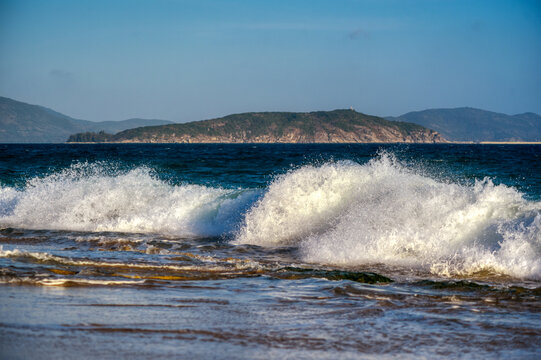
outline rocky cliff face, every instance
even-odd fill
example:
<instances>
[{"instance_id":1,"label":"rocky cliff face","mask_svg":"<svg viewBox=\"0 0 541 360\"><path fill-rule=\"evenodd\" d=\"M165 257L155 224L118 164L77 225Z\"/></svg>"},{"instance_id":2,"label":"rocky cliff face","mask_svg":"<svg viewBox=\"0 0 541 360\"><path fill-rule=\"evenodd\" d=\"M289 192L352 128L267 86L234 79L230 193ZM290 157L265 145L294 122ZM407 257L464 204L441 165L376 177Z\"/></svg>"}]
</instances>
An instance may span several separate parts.
<instances>
[{"instance_id":1,"label":"rocky cliff face","mask_svg":"<svg viewBox=\"0 0 541 360\"><path fill-rule=\"evenodd\" d=\"M117 134L107 141L116 142L137 143L141 142L148 143L386 143L390 142L423 143L446 142L437 132L415 124L389 121L381 118L362 114L351 110L336 110L328 112L294 113L249 113L232 115L217 119L178 124L130 129Z\"/></svg>"},{"instance_id":2,"label":"rocky cliff face","mask_svg":"<svg viewBox=\"0 0 541 360\"><path fill-rule=\"evenodd\" d=\"M184 134L173 134L153 135L131 138L117 138L111 141L131 143L147 142L150 143L388 143L432 143L447 142L437 132L427 129L406 134L390 129L381 129L380 131L374 132L361 128L356 131L345 131L341 129L335 129L331 132L320 131L312 135L303 133L302 129L292 128L287 133L278 135L270 134L253 136L248 132L243 131L242 133L218 135L218 136L199 134L200 135Z\"/></svg>"}]
</instances>

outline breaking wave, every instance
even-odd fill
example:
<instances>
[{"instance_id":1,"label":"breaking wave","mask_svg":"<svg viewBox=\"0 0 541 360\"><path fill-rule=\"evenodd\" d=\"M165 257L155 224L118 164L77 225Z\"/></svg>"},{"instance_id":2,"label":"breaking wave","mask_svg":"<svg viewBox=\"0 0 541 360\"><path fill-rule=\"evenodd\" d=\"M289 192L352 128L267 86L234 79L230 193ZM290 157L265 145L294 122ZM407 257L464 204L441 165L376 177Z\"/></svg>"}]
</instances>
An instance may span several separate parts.
<instances>
[{"instance_id":1,"label":"breaking wave","mask_svg":"<svg viewBox=\"0 0 541 360\"><path fill-rule=\"evenodd\" d=\"M541 203L527 200L516 188L494 184L489 178L470 184L460 184L433 179L400 164L392 155L383 154L363 165L350 161L327 163L320 166L304 166L277 177L266 189L227 189L188 184L173 185L157 178L150 169L144 168L113 172L104 170L101 164L80 164L55 174L30 180L22 190L4 186L0 190L0 227L86 231L109 231L171 234L177 236L234 236L233 244L252 244L265 247L290 246L297 248L303 261L338 266L358 266L368 264L382 264L419 268L441 276L504 275L522 278L541 279Z\"/></svg>"},{"instance_id":2,"label":"breaking wave","mask_svg":"<svg viewBox=\"0 0 541 360\"><path fill-rule=\"evenodd\" d=\"M303 260L310 262L346 266L377 263L422 268L442 276L471 275L482 273L501 274L524 278L541 278L541 203L526 200L516 189L503 185L495 185L488 178L470 185L442 182L412 171L398 163L391 155L384 154L364 165L348 161L326 164L320 167L306 166L276 179L270 186L264 197L253 206L246 215L244 225L237 237L236 242L267 246L298 245Z\"/></svg>"},{"instance_id":3,"label":"breaking wave","mask_svg":"<svg viewBox=\"0 0 541 360\"><path fill-rule=\"evenodd\" d=\"M35 178L29 181L24 189L20 190L8 187L0 189L0 227L9 227L82 231L105 231L171 234L181 236L216 236L230 232L239 222L243 213L257 199L258 191L252 190L234 190L208 187L199 185L172 185L156 178L150 169L143 167L124 172L111 170L100 164L77 164L66 170L41 178Z\"/></svg>"}]
</instances>

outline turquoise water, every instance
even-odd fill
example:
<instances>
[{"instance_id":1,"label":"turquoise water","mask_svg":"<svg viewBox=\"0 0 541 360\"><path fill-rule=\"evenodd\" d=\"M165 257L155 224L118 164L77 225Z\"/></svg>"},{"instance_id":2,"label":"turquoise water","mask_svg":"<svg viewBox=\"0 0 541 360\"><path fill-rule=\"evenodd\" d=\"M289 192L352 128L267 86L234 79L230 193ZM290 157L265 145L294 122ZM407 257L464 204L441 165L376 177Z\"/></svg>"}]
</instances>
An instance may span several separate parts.
<instances>
[{"instance_id":1,"label":"turquoise water","mask_svg":"<svg viewBox=\"0 0 541 360\"><path fill-rule=\"evenodd\" d=\"M3 358L171 358L382 358L492 357L538 358L541 335L541 145L127 145L0 145L0 352Z\"/></svg>"}]
</instances>

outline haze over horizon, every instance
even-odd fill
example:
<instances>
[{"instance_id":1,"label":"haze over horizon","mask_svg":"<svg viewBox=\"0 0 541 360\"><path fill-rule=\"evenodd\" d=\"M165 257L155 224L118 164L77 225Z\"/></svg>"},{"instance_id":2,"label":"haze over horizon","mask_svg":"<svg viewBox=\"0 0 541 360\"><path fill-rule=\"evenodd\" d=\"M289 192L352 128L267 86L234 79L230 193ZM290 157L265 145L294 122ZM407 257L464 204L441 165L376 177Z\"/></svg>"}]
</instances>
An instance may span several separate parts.
<instances>
[{"instance_id":1,"label":"haze over horizon","mask_svg":"<svg viewBox=\"0 0 541 360\"><path fill-rule=\"evenodd\" d=\"M398 115L415 110L469 106L509 114L529 112L541 113L541 1L438 1L430 0L396 1L353 0L343 1L214 1L150 0L74 2L66 1L0 0L0 96L47 107L76 118L98 121L119 120L136 117L165 119L180 122L218 117L229 114L253 111L311 111L353 107L360 112L382 116Z\"/></svg>"}]
</instances>

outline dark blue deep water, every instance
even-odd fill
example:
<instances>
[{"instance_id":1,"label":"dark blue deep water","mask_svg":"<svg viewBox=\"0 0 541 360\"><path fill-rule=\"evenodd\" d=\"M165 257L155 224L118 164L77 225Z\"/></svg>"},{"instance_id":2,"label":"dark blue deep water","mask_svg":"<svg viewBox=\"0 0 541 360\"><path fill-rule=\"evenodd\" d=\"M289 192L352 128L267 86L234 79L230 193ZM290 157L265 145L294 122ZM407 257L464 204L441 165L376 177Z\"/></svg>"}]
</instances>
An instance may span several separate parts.
<instances>
[{"instance_id":1,"label":"dark blue deep water","mask_svg":"<svg viewBox=\"0 0 541 360\"><path fill-rule=\"evenodd\" d=\"M436 176L443 176L456 181L468 181L490 177L496 182L516 187L530 197L541 198L541 145L493 145L431 144L392 145L376 144L180 144L42 144L30 145L0 144L0 181L3 186L22 186L29 178L46 175L67 168L76 163L107 163L125 169L141 166L146 166L156 171L158 177L165 180L230 187L265 187L277 175L306 164L315 165L330 161L351 160L362 164L377 156L383 150L393 154L398 159L412 166L420 167Z\"/></svg>"},{"instance_id":2,"label":"dark blue deep water","mask_svg":"<svg viewBox=\"0 0 541 360\"><path fill-rule=\"evenodd\" d=\"M0 145L0 358L20 359L33 358L329 358L540 358L541 330L541 145L461 145L457 144L405 145L360 144L356 145L290 144L92 144Z\"/></svg>"}]
</instances>

